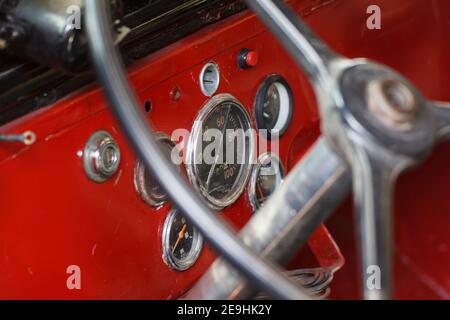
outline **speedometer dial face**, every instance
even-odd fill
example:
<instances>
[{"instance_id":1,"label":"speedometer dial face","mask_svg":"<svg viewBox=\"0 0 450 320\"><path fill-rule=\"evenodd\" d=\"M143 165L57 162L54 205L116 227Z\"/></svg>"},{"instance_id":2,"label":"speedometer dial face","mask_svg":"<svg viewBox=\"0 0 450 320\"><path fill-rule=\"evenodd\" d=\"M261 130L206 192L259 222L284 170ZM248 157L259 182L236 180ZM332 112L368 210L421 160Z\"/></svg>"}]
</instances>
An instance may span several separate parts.
<instances>
[{"instance_id":1,"label":"speedometer dial face","mask_svg":"<svg viewBox=\"0 0 450 320\"><path fill-rule=\"evenodd\" d=\"M205 105L195 123L190 138L187 159L187 172L192 183L208 201L211 207L216 209L223 208L233 203L241 194L249 176L254 157L254 133L251 127L249 115L240 103L230 95L224 94L213 98Z\"/></svg>"}]
</instances>

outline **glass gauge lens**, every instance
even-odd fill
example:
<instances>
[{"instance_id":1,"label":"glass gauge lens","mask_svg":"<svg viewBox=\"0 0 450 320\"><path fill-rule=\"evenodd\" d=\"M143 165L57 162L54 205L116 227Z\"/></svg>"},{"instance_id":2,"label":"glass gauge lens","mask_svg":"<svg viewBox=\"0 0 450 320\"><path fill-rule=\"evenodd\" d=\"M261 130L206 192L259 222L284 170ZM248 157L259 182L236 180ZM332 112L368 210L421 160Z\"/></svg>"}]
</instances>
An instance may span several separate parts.
<instances>
[{"instance_id":1,"label":"glass gauge lens","mask_svg":"<svg viewBox=\"0 0 450 320\"><path fill-rule=\"evenodd\" d=\"M197 230L180 214L176 210L172 210L167 217L164 226L162 243L163 241L163 247L164 259L167 264L174 269L179 271L183 271L191 267L197 259L201 251L203 241L201 236Z\"/></svg>"},{"instance_id":2,"label":"glass gauge lens","mask_svg":"<svg viewBox=\"0 0 450 320\"><path fill-rule=\"evenodd\" d=\"M165 192L156 179L151 173L145 166L142 160L138 160L136 165L135 172L135 186L142 199L148 204L152 206L160 206L167 202L168 198L167 194ZM167 161L171 161L171 157L172 151L175 147L175 144L171 141L170 137L162 134L159 134L158 138L157 138L161 146L162 152L167 156ZM181 171L181 169L178 164L178 170Z\"/></svg>"},{"instance_id":3,"label":"glass gauge lens","mask_svg":"<svg viewBox=\"0 0 450 320\"><path fill-rule=\"evenodd\" d=\"M275 154L269 153L265 153L259 157L258 162L253 171L249 188L249 195L250 201L253 207L254 211L258 210L271 195L276 191L283 181L284 175L284 170L280 160Z\"/></svg>"},{"instance_id":4,"label":"glass gauge lens","mask_svg":"<svg viewBox=\"0 0 450 320\"><path fill-rule=\"evenodd\" d=\"M274 128L276 124L279 117L280 111L280 95L276 84L272 83L268 88L265 95L263 103L263 117L266 122L267 128Z\"/></svg>"},{"instance_id":5,"label":"glass gauge lens","mask_svg":"<svg viewBox=\"0 0 450 320\"><path fill-rule=\"evenodd\" d=\"M250 119L244 108L231 95L219 95L210 100L202 110L195 124L190 138L187 162L187 169L190 180L213 208L223 208L233 203L242 192L250 173L254 152L254 134L251 129Z\"/></svg>"},{"instance_id":6,"label":"glass gauge lens","mask_svg":"<svg viewBox=\"0 0 450 320\"><path fill-rule=\"evenodd\" d=\"M292 92L287 81L280 76L274 75L267 78L260 87L258 91L255 103L256 120L257 120L258 129L265 130L269 138L272 135L280 135L284 133L290 125L293 109L293 99Z\"/></svg>"}]
</instances>

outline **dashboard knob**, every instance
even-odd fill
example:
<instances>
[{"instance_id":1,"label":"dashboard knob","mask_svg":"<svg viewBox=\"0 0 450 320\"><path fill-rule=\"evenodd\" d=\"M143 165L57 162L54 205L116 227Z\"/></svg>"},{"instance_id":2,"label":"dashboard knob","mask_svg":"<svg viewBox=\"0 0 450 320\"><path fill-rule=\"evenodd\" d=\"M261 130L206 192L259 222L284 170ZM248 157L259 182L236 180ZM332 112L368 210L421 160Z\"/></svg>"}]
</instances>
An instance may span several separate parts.
<instances>
[{"instance_id":1,"label":"dashboard knob","mask_svg":"<svg viewBox=\"0 0 450 320\"><path fill-rule=\"evenodd\" d=\"M104 131L98 131L91 136L85 146L83 154L83 165L87 176L92 180L99 183L104 182L113 176L118 171L120 160L120 150L116 142L108 132Z\"/></svg>"}]
</instances>

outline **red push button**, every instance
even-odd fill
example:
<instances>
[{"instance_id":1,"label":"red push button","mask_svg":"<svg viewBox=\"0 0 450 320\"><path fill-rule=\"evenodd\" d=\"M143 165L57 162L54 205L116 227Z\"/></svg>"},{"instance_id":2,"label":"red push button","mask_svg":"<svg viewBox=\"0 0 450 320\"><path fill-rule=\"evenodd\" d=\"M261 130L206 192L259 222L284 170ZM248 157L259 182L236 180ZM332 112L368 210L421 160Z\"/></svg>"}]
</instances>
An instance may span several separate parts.
<instances>
[{"instance_id":1,"label":"red push button","mask_svg":"<svg viewBox=\"0 0 450 320\"><path fill-rule=\"evenodd\" d=\"M257 66L257 65L259 61L259 54L255 51L250 50L245 48L240 51L238 57L238 64L240 68L245 69L253 68L253 67Z\"/></svg>"},{"instance_id":2,"label":"red push button","mask_svg":"<svg viewBox=\"0 0 450 320\"><path fill-rule=\"evenodd\" d=\"M245 58L246 62L249 67L254 67L258 64L259 58L259 57L258 53L254 51L249 51L251 52L248 52Z\"/></svg>"}]
</instances>

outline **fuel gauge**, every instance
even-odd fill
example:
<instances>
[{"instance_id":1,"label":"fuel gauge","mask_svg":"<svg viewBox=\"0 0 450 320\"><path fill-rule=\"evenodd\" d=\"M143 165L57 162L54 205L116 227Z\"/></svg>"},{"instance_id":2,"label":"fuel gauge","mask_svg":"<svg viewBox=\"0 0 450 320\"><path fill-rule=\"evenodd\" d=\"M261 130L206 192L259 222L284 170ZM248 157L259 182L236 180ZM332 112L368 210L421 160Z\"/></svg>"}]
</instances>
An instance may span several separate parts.
<instances>
[{"instance_id":1,"label":"fuel gauge","mask_svg":"<svg viewBox=\"0 0 450 320\"><path fill-rule=\"evenodd\" d=\"M164 225L162 238L163 250L163 256L166 263L172 268L178 271L184 271L191 267L195 263L199 256L203 245L203 240L201 235L194 226L187 221L176 209L169 212Z\"/></svg>"}]
</instances>

